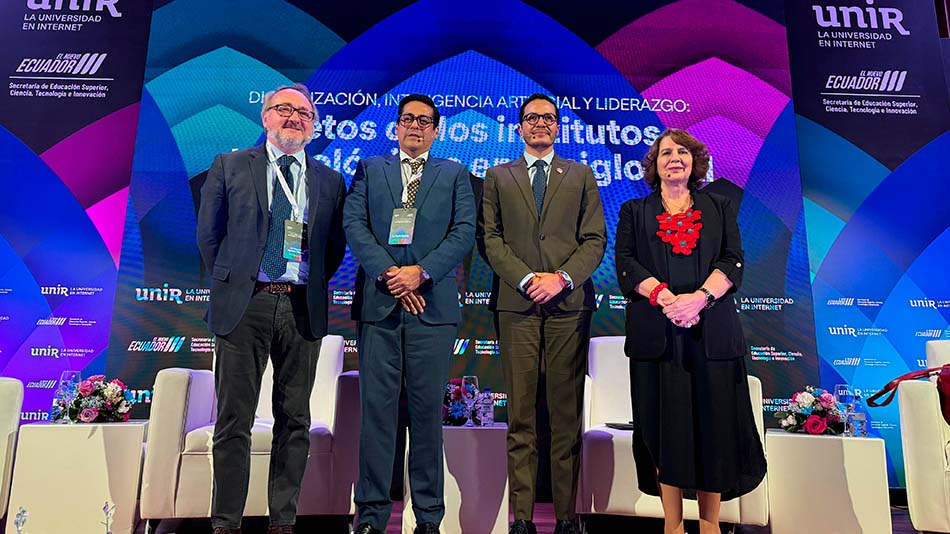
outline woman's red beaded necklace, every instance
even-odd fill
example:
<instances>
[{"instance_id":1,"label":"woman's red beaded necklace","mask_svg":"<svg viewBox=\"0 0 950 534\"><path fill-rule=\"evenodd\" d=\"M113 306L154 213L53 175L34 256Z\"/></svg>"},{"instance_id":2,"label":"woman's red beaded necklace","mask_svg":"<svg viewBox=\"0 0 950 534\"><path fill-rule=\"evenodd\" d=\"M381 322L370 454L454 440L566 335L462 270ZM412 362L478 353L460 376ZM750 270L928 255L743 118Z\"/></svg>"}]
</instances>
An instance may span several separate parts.
<instances>
[{"instance_id":1,"label":"woman's red beaded necklace","mask_svg":"<svg viewBox=\"0 0 950 534\"><path fill-rule=\"evenodd\" d=\"M686 209L673 215L665 201L661 200L665 211L656 217L659 223L659 230L657 234L664 242L670 244L674 253L685 255L690 255L695 247L703 224L700 221L701 211L693 208L691 195Z\"/></svg>"}]
</instances>

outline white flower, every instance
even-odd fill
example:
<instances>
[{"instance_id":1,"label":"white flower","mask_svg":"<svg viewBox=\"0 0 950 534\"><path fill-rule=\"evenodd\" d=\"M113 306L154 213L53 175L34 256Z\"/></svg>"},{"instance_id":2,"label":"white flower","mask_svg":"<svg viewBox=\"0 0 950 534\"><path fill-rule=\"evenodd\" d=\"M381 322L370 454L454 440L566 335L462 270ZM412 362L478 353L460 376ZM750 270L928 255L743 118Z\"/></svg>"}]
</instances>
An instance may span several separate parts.
<instances>
[{"instance_id":1,"label":"white flower","mask_svg":"<svg viewBox=\"0 0 950 534\"><path fill-rule=\"evenodd\" d=\"M131 404L124 400L119 404L119 405L116 411L120 414L124 414L130 411L131 407Z\"/></svg>"},{"instance_id":2,"label":"white flower","mask_svg":"<svg viewBox=\"0 0 950 534\"><path fill-rule=\"evenodd\" d=\"M110 383L105 386L104 394L110 401L114 403L118 401L123 398L123 392L121 387L114 383Z\"/></svg>"},{"instance_id":3,"label":"white flower","mask_svg":"<svg viewBox=\"0 0 950 534\"><path fill-rule=\"evenodd\" d=\"M798 395L797 399L797 404L801 407L807 407L811 405L815 402L815 397L811 393L803 392Z\"/></svg>"},{"instance_id":4,"label":"white flower","mask_svg":"<svg viewBox=\"0 0 950 534\"><path fill-rule=\"evenodd\" d=\"M796 420L794 416L790 415L789 416L784 419L783 419L781 423L783 427L790 426L792 426L796 424Z\"/></svg>"}]
</instances>

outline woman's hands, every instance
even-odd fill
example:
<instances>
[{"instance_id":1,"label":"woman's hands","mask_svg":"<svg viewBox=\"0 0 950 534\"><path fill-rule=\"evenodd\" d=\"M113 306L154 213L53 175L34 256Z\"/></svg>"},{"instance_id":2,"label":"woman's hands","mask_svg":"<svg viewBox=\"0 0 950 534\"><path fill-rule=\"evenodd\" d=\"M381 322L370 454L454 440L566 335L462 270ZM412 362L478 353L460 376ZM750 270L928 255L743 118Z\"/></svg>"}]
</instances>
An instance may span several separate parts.
<instances>
[{"instance_id":1,"label":"woman's hands","mask_svg":"<svg viewBox=\"0 0 950 534\"><path fill-rule=\"evenodd\" d=\"M662 308L664 315L675 325L679 327L689 328L699 323L699 314L706 305L706 295L698 291L692 293L676 295L665 289L657 298L657 302Z\"/></svg>"}]
</instances>

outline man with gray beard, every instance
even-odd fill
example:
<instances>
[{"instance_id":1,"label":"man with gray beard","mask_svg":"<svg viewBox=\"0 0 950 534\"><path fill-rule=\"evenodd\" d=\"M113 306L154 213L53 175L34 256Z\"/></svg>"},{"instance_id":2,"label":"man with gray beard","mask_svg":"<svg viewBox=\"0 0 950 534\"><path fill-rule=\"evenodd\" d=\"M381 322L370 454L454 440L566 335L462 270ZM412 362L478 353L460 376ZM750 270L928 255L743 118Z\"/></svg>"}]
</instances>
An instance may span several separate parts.
<instances>
[{"instance_id":1,"label":"man with gray beard","mask_svg":"<svg viewBox=\"0 0 950 534\"><path fill-rule=\"evenodd\" d=\"M342 261L346 249L341 217L346 184L341 175L306 155L304 147L312 139L316 114L307 86L299 84L280 87L265 96L261 117L267 139L261 146L216 156L202 188L197 221L197 242L205 270L211 277L211 294L207 321L216 338L214 375L217 398L217 416L213 439L214 484L211 517L215 534L239 533L248 490L251 435L263 372L270 356L274 376L273 429L268 486L269 534L293 534L301 482L308 459L310 423L309 401L322 337L327 334L327 283Z\"/></svg>"}]
</instances>

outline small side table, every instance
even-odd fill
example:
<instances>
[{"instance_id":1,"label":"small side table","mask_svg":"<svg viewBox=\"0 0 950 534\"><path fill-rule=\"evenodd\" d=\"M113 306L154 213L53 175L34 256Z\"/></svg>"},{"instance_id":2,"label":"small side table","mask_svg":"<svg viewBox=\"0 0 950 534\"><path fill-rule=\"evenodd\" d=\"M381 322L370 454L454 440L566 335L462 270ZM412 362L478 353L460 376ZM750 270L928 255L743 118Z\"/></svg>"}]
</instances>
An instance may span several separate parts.
<instances>
[{"instance_id":1,"label":"small side table","mask_svg":"<svg viewBox=\"0 0 950 534\"><path fill-rule=\"evenodd\" d=\"M148 422L124 423L56 424L34 424L21 426L15 460L6 533L16 533L13 523L17 510L22 506L29 515L24 529L25 533L106 533L106 514L103 509L106 503L114 507L108 529L113 534L133 534L137 516L137 501L142 462L142 447Z\"/></svg>"},{"instance_id":2,"label":"small side table","mask_svg":"<svg viewBox=\"0 0 950 534\"><path fill-rule=\"evenodd\" d=\"M447 533L465 533L504 534L508 532L508 511L507 449L506 442L507 426L503 423L496 423L491 427L443 427L445 516L439 531ZM415 527L408 473L408 449L407 445L402 524L402 534L412 534Z\"/></svg>"},{"instance_id":3,"label":"small side table","mask_svg":"<svg viewBox=\"0 0 950 534\"><path fill-rule=\"evenodd\" d=\"M796 533L800 532L884 534L892 534L884 440L877 438L862 438L790 433L783 430L771 429L766 432L766 448L768 455L768 483L772 534Z\"/></svg>"}]
</instances>

